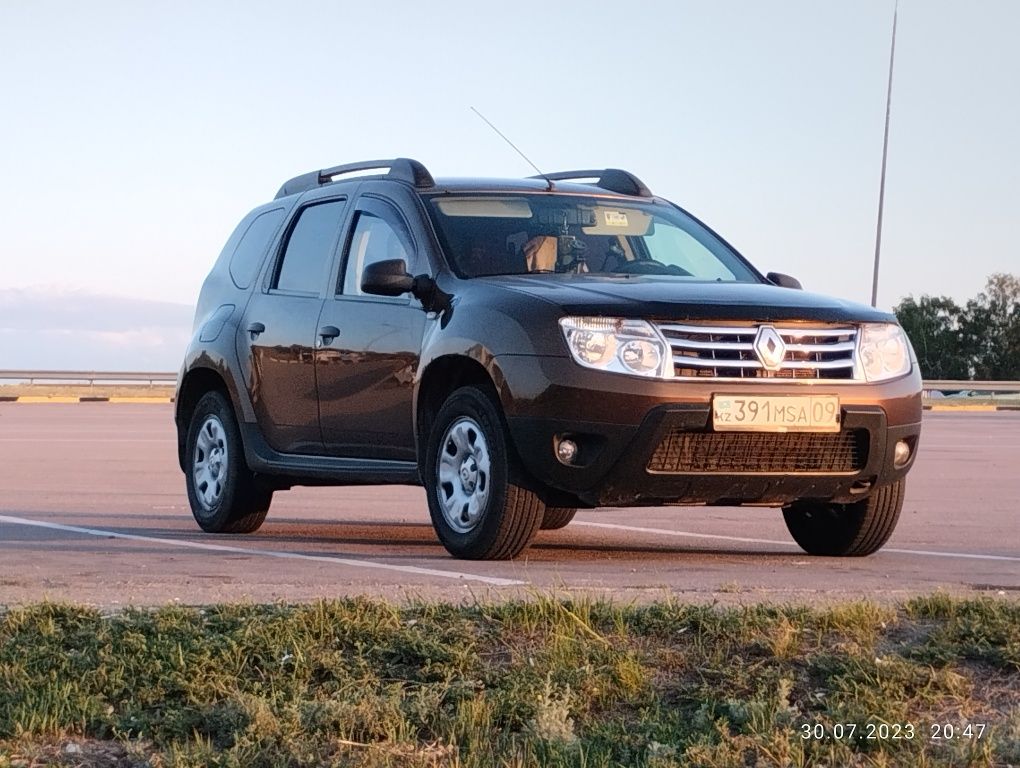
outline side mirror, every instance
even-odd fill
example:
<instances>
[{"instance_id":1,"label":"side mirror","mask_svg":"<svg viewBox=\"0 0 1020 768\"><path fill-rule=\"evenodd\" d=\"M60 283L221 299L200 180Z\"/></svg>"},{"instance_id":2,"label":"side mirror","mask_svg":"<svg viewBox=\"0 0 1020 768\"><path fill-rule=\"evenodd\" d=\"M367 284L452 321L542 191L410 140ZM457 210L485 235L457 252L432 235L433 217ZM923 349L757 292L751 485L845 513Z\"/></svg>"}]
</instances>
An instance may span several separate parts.
<instances>
[{"instance_id":1,"label":"side mirror","mask_svg":"<svg viewBox=\"0 0 1020 768\"><path fill-rule=\"evenodd\" d=\"M796 289L802 289L801 283L795 278L782 273L770 272L765 276L770 282L778 286Z\"/></svg>"},{"instance_id":2,"label":"side mirror","mask_svg":"<svg viewBox=\"0 0 1020 768\"><path fill-rule=\"evenodd\" d=\"M403 294L412 292L414 288L414 279L407 271L406 262L402 259L391 259L372 263L364 268L361 283L361 289L363 293L386 296L399 296Z\"/></svg>"}]
</instances>

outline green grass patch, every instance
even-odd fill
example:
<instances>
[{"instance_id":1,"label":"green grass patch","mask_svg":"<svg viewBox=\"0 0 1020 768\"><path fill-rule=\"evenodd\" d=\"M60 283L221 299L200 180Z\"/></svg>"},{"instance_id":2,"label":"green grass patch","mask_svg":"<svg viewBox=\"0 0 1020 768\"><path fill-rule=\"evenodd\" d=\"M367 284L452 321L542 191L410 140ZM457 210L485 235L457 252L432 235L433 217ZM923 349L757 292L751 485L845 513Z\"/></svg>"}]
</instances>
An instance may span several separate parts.
<instances>
[{"instance_id":1,"label":"green grass patch","mask_svg":"<svg viewBox=\"0 0 1020 768\"><path fill-rule=\"evenodd\" d=\"M102 614L93 609L44 603L0 614L0 768L42 765L109 766L532 766L878 766L1003 765L1020 763L1020 602L963 599L919 598L897 609L859 602L818 610L799 607L718 608L666 602L637 606L540 598L525 602L458 607L434 602L401 606L361 598L303 605L181 607Z\"/></svg>"}]
</instances>

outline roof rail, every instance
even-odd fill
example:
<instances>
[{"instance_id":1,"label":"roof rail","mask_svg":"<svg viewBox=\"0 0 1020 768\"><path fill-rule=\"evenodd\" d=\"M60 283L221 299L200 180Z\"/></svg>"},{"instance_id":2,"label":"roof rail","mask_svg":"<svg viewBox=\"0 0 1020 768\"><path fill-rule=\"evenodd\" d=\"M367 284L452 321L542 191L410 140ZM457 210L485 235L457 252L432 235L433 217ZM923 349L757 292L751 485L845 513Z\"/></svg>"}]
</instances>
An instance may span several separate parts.
<instances>
[{"instance_id":1,"label":"roof rail","mask_svg":"<svg viewBox=\"0 0 1020 768\"><path fill-rule=\"evenodd\" d=\"M529 177L534 179L561 180L568 180L594 178L598 180L596 185L607 190L626 195L645 197L652 197L652 193L644 183L634 175L627 171L619 169L608 168L600 170L589 170L567 171Z\"/></svg>"},{"instance_id":2,"label":"roof rail","mask_svg":"<svg viewBox=\"0 0 1020 768\"><path fill-rule=\"evenodd\" d=\"M406 157L387 160L365 161L341 165L307 173L293 178L284 183L276 195L277 199L282 197L299 193L333 182L335 177L348 173L365 170L389 168L386 178L405 181L418 188L426 188L434 186L434 179L424 165L418 161Z\"/></svg>"}]
</instances>

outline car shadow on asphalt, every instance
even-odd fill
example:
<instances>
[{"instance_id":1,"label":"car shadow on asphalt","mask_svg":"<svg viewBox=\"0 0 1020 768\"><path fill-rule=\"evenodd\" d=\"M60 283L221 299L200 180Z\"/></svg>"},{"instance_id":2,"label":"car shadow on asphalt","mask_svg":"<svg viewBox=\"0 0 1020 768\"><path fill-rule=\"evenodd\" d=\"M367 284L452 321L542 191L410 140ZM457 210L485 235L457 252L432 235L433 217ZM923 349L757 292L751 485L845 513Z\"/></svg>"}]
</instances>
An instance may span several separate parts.
<instances>
[{"instance_id":1,"label":"car shadow on asphalt","mask_svg":"<svg viewBox=\"0 0 1020 768\"><path fill-rule=\"evenodd\" d=\"M194 528L104 526L93 529L111 533L109 537L85 535L70 530L12 527L3 544L39 546L58 544L66 547L80 537L85 536L74 548L84 552L109 551L101 542L118 541L125 551L137 551L139 543L119 536L136 536L173 542L184 541L256 551L266 545L281 544L297 546L275 551L310 557L335 557L356 559L419 560L457 562L443 550L429 524L375 521L279 521L274 523L268 522L259 532L245 535L209 534ZM680 556L719 557L781 561L804 559L808 556L798 551L752 550L724 547L612 543L602 535L595 541L588 532L540 532L531 547L513 562L567 563L606 560L621 563L630 555L643 564L651 562L650 555L663 559ZM299 536L285 531L294 525L306 526ZM144 549L158 552L148 540ZM171 543L169 550L184 553ZM399 551L412 547L414 552Z\"/></svg>"}]
</instances>

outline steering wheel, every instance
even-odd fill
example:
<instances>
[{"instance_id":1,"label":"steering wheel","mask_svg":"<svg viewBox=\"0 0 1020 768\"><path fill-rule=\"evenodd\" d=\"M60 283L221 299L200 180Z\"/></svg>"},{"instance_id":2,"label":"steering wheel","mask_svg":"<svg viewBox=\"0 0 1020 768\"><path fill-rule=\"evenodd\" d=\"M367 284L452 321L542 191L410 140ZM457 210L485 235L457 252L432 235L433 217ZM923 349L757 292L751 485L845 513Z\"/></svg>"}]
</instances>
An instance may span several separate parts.
<instances>
[{"instance_id":1,"label":"steering wheel","mask_svg":"<svg viewBox=\"0 0 1020 768\"><path fill-rule=\"evenodd\" d=\"M627 274L651 274L685 276L691 276L691 273L683 269L676 265L668 265L653 259L638 260L630 261L620 263L614 271Z\"/></svg>"}]
</instances>

